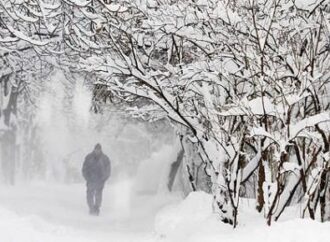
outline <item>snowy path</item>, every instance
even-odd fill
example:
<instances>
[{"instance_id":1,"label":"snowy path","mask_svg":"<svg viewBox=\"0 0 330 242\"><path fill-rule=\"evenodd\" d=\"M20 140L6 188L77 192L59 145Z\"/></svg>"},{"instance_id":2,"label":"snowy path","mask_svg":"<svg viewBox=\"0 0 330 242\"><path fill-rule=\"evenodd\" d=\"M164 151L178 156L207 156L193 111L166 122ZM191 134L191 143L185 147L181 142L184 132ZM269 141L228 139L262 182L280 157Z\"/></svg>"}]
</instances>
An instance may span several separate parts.
<instances>
[{"instance_id":1,"label":"snowy path","mask_svg":"<svg viewBox=\"0 0 330 242\"><path fill-rule=\"evenodd\" d=\"M112 241L145 241L152 240L153 235L154 217L158 210L170 201L178 198L146 195L132 195L130 182L123 182L113 185L108 185L105 189L102 209L100 217L92 217L87 214L87 208L85 202L85 188L83 184L75 185L52 185L48 184L18 185L14 187L0 187L0 242L9 242L2 240L4 234L8 235L11 242L46 242L41 239L36 239L24 237L24 233L20 235L15 234L14 226L18 227L23 220L22 228L17 228L20 232L25 231L27 236L42 231L49 234L48 242L50 237L54 241L67 241L74 242L91 241L95 242ZM26 226L31 227L26 233ZM60 235L60 239L55 239ZM12 223L8 222L8 218Z\"/></svg>"}]
</instances>

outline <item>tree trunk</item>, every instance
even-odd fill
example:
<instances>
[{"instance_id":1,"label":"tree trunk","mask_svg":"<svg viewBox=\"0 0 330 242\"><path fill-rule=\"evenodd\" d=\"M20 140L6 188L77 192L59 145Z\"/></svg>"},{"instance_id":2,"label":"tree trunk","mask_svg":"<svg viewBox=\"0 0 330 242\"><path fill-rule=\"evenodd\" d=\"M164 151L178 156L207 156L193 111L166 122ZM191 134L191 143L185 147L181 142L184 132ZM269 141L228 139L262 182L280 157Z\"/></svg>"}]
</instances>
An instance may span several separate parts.
<instances>
[{"instance_id":1,"label":"tree trunk","mask_svg":"<svg viewBox=\"0 0 330 242\"><path fill-rule=\"evenodd\" d=\"M261 212L264 206L265 201L264 200L263 188L263 184L265 181L265 171L262 160L261 158L259 162L258 175L257 192L257 198L256 202L257 202L256 208L258 212Z\"/></svg>"},{"instance_id":2,"label":"tree trunk","mask_svg":"<svg viewBox=\"0 0 330 242\"><path fill-rule=\"evenodd\" d=\"M329 221L330 221L330 216L329 212L330 208L330 200L329 202L330 197L329 192L330 188L329 183L329 172L326 170L324 170L321 176L320 189L320 204L321 220L322 222Z\"/></svg>"}]
</instances>

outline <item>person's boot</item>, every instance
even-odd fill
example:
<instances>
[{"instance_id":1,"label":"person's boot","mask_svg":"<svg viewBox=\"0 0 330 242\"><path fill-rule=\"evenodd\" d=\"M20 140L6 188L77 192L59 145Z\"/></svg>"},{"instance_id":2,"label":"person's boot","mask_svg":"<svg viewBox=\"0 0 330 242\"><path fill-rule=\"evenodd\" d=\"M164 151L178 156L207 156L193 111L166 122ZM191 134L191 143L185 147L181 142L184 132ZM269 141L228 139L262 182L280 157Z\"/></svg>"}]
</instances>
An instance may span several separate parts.
<instances>
[{"instance_id":1,"label":"person's boot","mask_svg":"<svg viewBox=\"0 0 330 242\"><path fill-rule=\"evenodd\" d=\"M94 207L94 214L95 216L99 216L100 211L99 207Z\"/></svg>"},{"instance_id":2,"label":"person's boot","mask_svg":"<svg viewBox=\"0 0 330 242\"><path fill-rule=\"evenodd\" d=\"M95 212L94 208L90 208L89 210L89 214L92 215L96 214L95 213Z\"/></svg>"}]
</instances>

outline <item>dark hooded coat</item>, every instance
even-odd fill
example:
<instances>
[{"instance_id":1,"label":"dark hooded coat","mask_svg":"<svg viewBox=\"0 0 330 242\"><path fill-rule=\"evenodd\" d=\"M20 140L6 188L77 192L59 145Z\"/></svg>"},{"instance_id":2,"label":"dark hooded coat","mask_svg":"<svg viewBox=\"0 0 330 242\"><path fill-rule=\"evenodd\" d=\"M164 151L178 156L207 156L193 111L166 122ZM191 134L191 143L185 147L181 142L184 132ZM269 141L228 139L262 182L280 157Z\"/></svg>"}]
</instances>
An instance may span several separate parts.
<instances>
[{"instance_id":1,"label":"dark hooded coat","mask_svg":"<svg viewBox=\"0 0 330 242\"><path fill-rule=\"evenodd\" d=\"M98 155L93 151L93 152L87 155L83 164L82 173L87 183L87 184L91 184L103 186L105 182L109 177L111 172L111 167L109 158L104 154L102 153Z\"/></svg>"}]
</instances>

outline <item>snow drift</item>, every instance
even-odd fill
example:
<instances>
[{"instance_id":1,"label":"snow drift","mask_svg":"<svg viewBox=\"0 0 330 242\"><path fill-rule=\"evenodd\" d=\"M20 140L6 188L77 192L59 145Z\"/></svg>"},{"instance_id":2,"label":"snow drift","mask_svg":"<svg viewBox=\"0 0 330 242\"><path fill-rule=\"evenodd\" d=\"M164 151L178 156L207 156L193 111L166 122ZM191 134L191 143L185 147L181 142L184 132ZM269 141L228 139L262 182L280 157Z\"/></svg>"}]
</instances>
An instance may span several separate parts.
<instances>
[{"instance_id":1,"label":"snow drift","mask_svg":"<svg viewBox=\"0 0 330 242\"><path fill-rule=\"evenodd\" d=\"M213 212L212 207L212 196L203 192L193 192L184 200L174 205L163 208L157 215L155 221L155 230L157 235L158 241L171 242L178 242L182 241L189 242L214 242L218 241L233 242L279 242L316 242L327 241L330 235L329 224L315 221L308 219L297 219L295 214L299 208L291 208L290 211L292 216L288 216L285 220L275 223L270 227L267 226L261 214L258 214L254 207L255 203L251 200L242 200L242 205L240 209L240 222L238 228L234 230L232 227L221 222Z\"/></svg>"}]
</instances>

